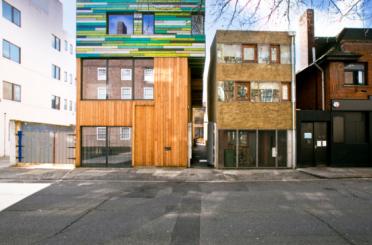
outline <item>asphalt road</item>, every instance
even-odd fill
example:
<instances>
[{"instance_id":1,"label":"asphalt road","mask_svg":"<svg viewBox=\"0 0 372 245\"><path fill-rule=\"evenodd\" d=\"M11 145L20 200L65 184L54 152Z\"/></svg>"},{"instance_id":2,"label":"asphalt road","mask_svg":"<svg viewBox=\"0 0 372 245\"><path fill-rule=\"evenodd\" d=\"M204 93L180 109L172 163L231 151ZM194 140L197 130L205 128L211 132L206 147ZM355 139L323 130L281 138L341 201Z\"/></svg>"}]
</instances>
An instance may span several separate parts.
<instances>
[{"instance_id":1,"label":"asphalt road","mask_svg":"<svg viewBox=\"0 0 372 245\"><path fill-rule=\"evenodd\" d=\"M0 213L0 244L191 244L312 244L372 244L372 180L355 179L343 180L314 180L304 181L267 181L226 183L196 182L154 182L87 180L77 180L59 181L1 212Z\"/></svg>"}]
</instances>

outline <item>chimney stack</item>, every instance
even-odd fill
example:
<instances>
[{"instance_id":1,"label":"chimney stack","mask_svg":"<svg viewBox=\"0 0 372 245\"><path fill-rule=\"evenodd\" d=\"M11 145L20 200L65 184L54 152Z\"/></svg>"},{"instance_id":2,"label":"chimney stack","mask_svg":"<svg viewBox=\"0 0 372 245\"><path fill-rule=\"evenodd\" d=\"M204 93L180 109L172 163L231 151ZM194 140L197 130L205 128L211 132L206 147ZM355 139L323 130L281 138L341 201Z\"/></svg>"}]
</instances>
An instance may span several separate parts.
<instances>
[{"instance_id":1,"label":"chimney stack","mask_svg":"<svg viewBox=\"0 0 372 245\"><path fill-rule=\"evenodd\" d=\"M300 19L300 28L299 35L300 47L299 45L300 51L300 69L302 69L306 67L310 64L314 62L315 57L312 57L316 55L314 54L313 56L313 48L315 48L314 26L314 10L312 9L307 9Z\"/></svg>"}]
</instances>

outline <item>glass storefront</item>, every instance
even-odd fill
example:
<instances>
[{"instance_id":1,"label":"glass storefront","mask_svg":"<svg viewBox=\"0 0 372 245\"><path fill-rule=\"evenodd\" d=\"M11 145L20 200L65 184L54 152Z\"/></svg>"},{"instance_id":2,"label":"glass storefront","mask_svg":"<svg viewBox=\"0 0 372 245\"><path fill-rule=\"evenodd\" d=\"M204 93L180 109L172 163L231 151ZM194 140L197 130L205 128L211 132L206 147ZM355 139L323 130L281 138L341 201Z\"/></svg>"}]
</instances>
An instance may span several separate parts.
<instances>
[{"instance_id":1,"label":"glass storefront","mask_svg":"<svg viewBox=\"0 0 372 245\"><path fill-rule=\"evenodd\" d=\"M284 168L288 166L288 157L287 142L288 134L286 130L219 130L219 152L218 156L219 162L219 167L224 168Z\"/></svg>"}]
</instances>

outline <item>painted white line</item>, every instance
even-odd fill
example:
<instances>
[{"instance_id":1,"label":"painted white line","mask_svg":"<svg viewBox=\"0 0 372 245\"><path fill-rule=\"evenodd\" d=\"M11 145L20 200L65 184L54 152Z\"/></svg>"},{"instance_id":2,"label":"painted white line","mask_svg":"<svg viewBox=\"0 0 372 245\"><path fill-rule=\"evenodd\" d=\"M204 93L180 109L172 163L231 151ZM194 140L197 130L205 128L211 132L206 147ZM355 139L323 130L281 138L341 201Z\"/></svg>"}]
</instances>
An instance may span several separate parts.
<instances>
[{"instance_id":1,"label":"painted white line","mask_svg":"<svg viewBox=\"0 0 372 245\"><path fill-rule=\"evenodd\" d=\"M49 186L50 186L50 184L40 183L0 183L0 211L1 211L20 201L29 196Z\"/></svg>"}]
</instances>

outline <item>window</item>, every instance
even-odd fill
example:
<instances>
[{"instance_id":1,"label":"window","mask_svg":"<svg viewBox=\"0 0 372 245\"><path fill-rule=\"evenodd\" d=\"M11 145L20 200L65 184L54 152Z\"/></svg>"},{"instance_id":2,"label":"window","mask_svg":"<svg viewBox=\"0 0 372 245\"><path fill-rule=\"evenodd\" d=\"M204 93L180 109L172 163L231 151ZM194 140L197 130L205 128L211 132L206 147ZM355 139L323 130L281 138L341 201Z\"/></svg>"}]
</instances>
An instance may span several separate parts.
<instances>
[{"instance_id":1,"label":"window","mask_svg":"<svg viewBox=\"0 0 372 245\"><path fill-rule=\"evenodd\" d=\"M52 36L52 47L56 50L60 51L61 49L61 41L57 36L53 35Z\"/></svg>"},{"instance_id":2,"label":"window","mask_svg":"<svg viewBox=\"0 0 372 245\"><path fill-rule=\"evenodd\" d=\"M291 64L291 55L290 46L288 45L280 45L280 63L283 64Z\"/></svg>"},{"instance_id":3,"label":"window","mask_svg":"<svg viewBox=\"0 0 372 245\"><path fill-rule=\"evenodd\" d=\"M11 100L14 101L21 102L21 87L22 86L7 82L3 82L3 98L7 100Z\"/></svg>"},{"instance_id":4,"label":"window","mask_svg":"<svg viewBox=\"0 0 372 245\"><path fill-rule=\"evenodd\" d=\"M52 77L55 79L60 80L60 67L56 66L57 65L52 64Z\"/></svg>"},{"instance_id":5,"label":"window","mask_svg":"<svg viewBox=\"0 0 372 245\"><path fill-rule=\"evenodd\" d=\"M281 63L279 62L280 52L280 46L278 45L271 45L270 48L270 62L274 64Z\"/></svg>"},{"instance_id":6,"label":"window","mask_svg":"<svg viewBox=\"0 0 372 245\"><path fill-rule=\"evenodd\" d=\"M280 87L280 83L276 82L251 82L251 101L254 102L279 102L280 100L280 95L279 91Z\"/></svg>"},{"instance_id":7,"label":"window","mask_svg":"<svg viewBox=\"0 0 372 245\"><path fill-rule=\"evenodd\" d=\"M218 45L217 49L218 63L241 63L242 61L242 50L241 45L220 44L219 44Z\"/></svg>"},{"instance_id":8,"label":"window","mask_svg":"<svg viewBox=\"0 0 372 245\"><path fill-rule=\"evenodd\" d=\"M281 90L282 94L281 92L282 96L282 101L289 101L290 99L290 83L282 83L282 92Z\"/></svg>"},{"instance_id":9,"label":"window","mask_svg":"<svg viewBox=\"0 0 372 245\"><path fill-rule=\"evenodd\" d=\"M249 99L249 93L250 95L249 88L249 82L235 82L235 99L241 101L248 101Z\"/></svg>"},{"instance_id":10,"label":"window","mask_svg":"<svg viewBox=\"0 0 372 245\"><path fill-rule=\"evenodd\" d=\"M98 87L97 90L97 99L102 100L106 100L107 98L107 88L105 87Z\"/></svg>"},{"instance_id":11,"label":"window","mask_svg":"<svg viewBox=\"0 0 372 245\"><path fill-rule=\"evenodd\" d=\"M106 68L104 67L101 67L97 68L97 80L100 81L105 81L107 79Z\"/></svg>"},{"instance_id":12,"label":"window","mask_svg":"<svg viewBox=\"0 0 372 245\"><path fill-rule=\"evenodd\" d=\"M218 84L218 92L217 90L218 96L218 101L223 102L228 102L233 101L234 93L234 81L219 81Z\"/></svg>"},{"instance_id":13,"label":"window","mask_svg":"<svg viewBox=\"0 0 372 245\"><path fill-rule=\"evenodd\" d=\"M154 81L154 72L153 68L145 68L144 71L144 81L146 82L153 83Z\"/></svg>"},{"instance_id":14,"label":"window","mask_svg":"<svg viewBox=\"0 0 372 245\"><path fill-rule=\"evenodd\" d=\"M121 127L120 130L120 140L130 140L131 138L131 128L125 127Z\"/></svg>"},{"instance_id":15,"label":"window","mask_svg":"<svg viewBox=\"0 0 372 245\"><path fill-rule=\"evenodd\" d=\"M248 45L243 45L243 62L257 62L257 45L250 44ZM263 45L262 49L264 47ZM263 59L265 59L264 57Z\"/></svg>"},{"instance_id":16,"label":"window","mask_svg":"<svg viewBox=\"0 0 372 245\"><path fill-rule=\"evenodd\" d=\"M64 99L64 110L67 110L67 106L68 102L67 104L67 99Z\"/></svg>"},{"instance_id":17,"label":"window","mask_svg":"<svg viewBox=\"0 0 372 245\"><path fill-rule=\"evenodd\" d=\"M72 74L69 74L69 79L71 86L73 83L73 78Z\"/></svg>"},{"instance_id":18,"label":"window","mask_svg":"<svg viewBox=\"0 0 372 245\"><path fill-rule=\"evenodd\" d=\"M21 12L17 9L5 1L3 0L2 2L3 4L2 9L3 17L15 24L15 25L20 26L21 26Z\"/></svg>"},{"instance_id":19,"label":"window","mask_svg":"<svg viewBox=\"0 0 372 245\"><path fill-rule=\"evenodd\" d=\"M363 144L367 142L367 132L368 132L367 128L366 113L360 112L346 112L348 113L344 113L345 119L345 143L348 144Z\"/></svg>"},{"instance_id":20,"label":"window","mask_svg":"<svg viewBox=\"0 0 372 245\"><path fill-rule=\"evenodd\" d=\"M67 52L68 50L68 44L67 40L64 40L65 51Z\"/></svg>"},{"instance_id":21,"label":"window","mask_svg":"<svg viewBox=\"0 0 372 245\"><path fill-rule=\"evenodd\" d=\"M70 43L69 48L70 54L73 54L73 45L71 44Z\"/></svg>"},{"instance_id":22,"label":"window","mask_svg":"<svg viewBox=\"0 0 372 245\"><path fill-rule=\"evenodd\" d=\"M131 81L132 79L132 69L130 68L123 68L125 69L121 69L121 80L124 81Z\"/></svg>"},{"instance_id":23,"label":"window","mask_svg":"<svg viewBox=\"0 0 372 245\"><path fill-rule=\"evenodd\" d=\"M73 107L72 105L72 101L69 101L69 111L72 111Z\"/></svg>"},{"instance_id":24,"label":"window","mask_svg":"<svg viewBox=\"0 0 372 245\"><path fill-rule=\"evenodd\" d=\"M269 49L269 45L267 44L259 44L257 48L258 50L258 63L263 64L268 64L270 59ZM251 62L253 62L252 60Z\"/></svg>"},{"instance_id":25,"label":"window","mask_svg":"<svg viewBox=\"0 0 372 245\"><path fill-rule=\"evenodd\" d=\"M96 132L97 138L96 137L97 141L105 141L106 139L106 127L98 127L96 128L97 134Z\"/></svg>"},{"instance_id":26,"label":"window","mask_svg":"<svg viewBox=\"0 0 372 245\"><path fill-rule=\"evenodd\" d=\"M113 14L108 16L108 24L109 22L108 34L131 35L133 34L134 24L134 19L133 14Z\"/></svg>"},{"instance_id":27,"label":"window","mask_svg":"<svg viewBox=\"0 0 372 245\"><path fill-rule=\"evenodd\" d=\"M132 99L132 88L130 87L122 87L121 90L121 99L130 100Z\"/></svg>"},{"instance_id":28,"label":"window","mask_svg":"<svg viewBox=\"0 0 372 245\"><path fill-rule=\"evenodd\" d=\"M345 85L366 85L365 74L365 65L360 63L355 63L353 64L345 64L344 70L345 80Z\"/></svg>"},{"instance_id":29,"label":"window","mask_svg":"<svg viewBox=\"0 0 372 245\"><path fill-rule=\"evenodd\" d=\"M144 99L152 99L154 98L153 91L153 87L144 87Z\"/></svg>"},{"instance_id":30,"label":"window","mask_svg":"<svg viewBox=\"0 0 372 245\"><path fill-rule=\"evenodd\" d=\"M152 14L143 14L142 20L143 24L142 29L142 33L145 35L149 35L154 34L154 15Z\"/></svg>"},{"instance_id":31,"label":"window","mask_svg":"<svg viewBox=\"0 0 372 245\"><path fill-rule=\"evenodd\" d=\"M60 110L60 97L53 95L52 94L51 103L51 108L53 109Z\"/></svg>"},{"instance_id":32,"label":"window","mask_svg":"<svg viewBox=\"0 0 372 245\"><path fill-rule=\"evenodd\" d=\"M204 16L202 15L192 15L191 23L192 27L192 35L204 34Z\"/></svg>"},{"instance_id":33,"label":"window","mask_svg":"<svg viewBox=\"0 0 372 245\"><path fill-rule=\"evenodd\" d=\"M5 40L3 40L3 57L13 61L17 63L21 63L21 49L17 46Z\"/></svg>"},{"instance_id":34,"label":"window","mask_svg":"<svg viewBox=\"0 0 372 245\"><path fill-rule=\"evenodd\" d=\"M64 82L67 82L68 80L68 74L65 70L64 75Z\"/></svg>"},{"instance_id":35,"label":"window","mask_svg":"<svg viewBox=\"0 0 372 245\"><path fill-rule=\"evenodd\" d=\"M333 139L334 143L344 143L344 117L340 116L334 116L333 119Z\"/></svg>"}]
</instances>

